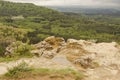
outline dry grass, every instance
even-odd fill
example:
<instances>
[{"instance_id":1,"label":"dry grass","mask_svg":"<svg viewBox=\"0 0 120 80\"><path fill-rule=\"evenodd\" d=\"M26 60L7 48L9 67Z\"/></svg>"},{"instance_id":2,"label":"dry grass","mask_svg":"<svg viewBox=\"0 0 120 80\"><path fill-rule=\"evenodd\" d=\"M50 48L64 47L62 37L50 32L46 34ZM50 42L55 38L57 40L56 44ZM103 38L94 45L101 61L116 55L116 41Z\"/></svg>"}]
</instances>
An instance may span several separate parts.
<instances>
[{"instance_id":1,"label":"dry grass","mask_svg":"<svg viewBox=\"0 0 120 80\"><path fill-rule=\"evenodd\" d=\"M68 68L66 69L57 70L53 69L49 69L43 68L35 69L27 67L27 64L23 63L11 69L9 69L9 72L4 75L5 76L0 77L0 80L80 80L85 76L81 73Z\"/></svg>"}]
</instances>

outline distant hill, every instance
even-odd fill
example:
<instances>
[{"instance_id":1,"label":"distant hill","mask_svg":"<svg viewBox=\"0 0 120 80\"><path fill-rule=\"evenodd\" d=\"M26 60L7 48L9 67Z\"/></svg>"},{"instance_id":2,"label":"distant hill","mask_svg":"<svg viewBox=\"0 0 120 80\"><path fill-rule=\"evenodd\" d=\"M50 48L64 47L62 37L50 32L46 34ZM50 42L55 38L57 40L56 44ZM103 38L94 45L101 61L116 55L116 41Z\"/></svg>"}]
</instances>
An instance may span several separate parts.
<instances>
[{"instance_id":1,"label":"distant hill","mask_svg":"<svg viewBox=\"0 0 120 80\"><path fill-rule=\"evenodd\" d=\"M99 15L97 14L110 15L120 16L120 9L118 8L93 8L89 7L91 8L87 7L73 6L65 6L67 7L63 6L49 6L50 8L61 11L62 12L69 12L78 13L89 14L93 14L91 15L95 14Z\"/></svg>"},{"instance_id":2,"label":"distant hill","mask_svg":"<svg viewBox=\"0 0 120 80\"><path fill-rule=\"evenodd\" d=\"M109 42L113 41L120 42L120 18L118 15L117 17L113 15L104 15L101 13L93 15L80 14L76 12L77 13L72 12L72 8L70 12L69 12L66 10L64 11L68 13L65 13L55 10L45 7L39 6L29 3L17 3L2 1L0 1L0 28L1 26L0 33L2 37L1 39L0 37L0 52L5 52L3 51L8 43L7 41L10 40L11 42L13 38L14 39L17 41L27 42L27 43L31 44L35 44L41 41L47 37L55 35L53 36L63 37L67 40L68 38L81 39L89 40L94 39L98 41L96 42ZM8 38L10 39L5 39ZM2 46L4 45L5 47Z\"/></svg>"},{"instance_id":3,"label":"distant hill","mask_svg":"<svg viewBox=\"0 0 120 80\"><path fill-rule=\"evenodd\" d=\"M27 17L28 16L44 16L48 15L48 14L52 16L53 15L61 13L60 12L50 9L46 7L38 6L33 5L35 4L29 3L16 3L4 1L0 1L0 16L11 16L22 15Z\"/></svg>"}]
</instances>

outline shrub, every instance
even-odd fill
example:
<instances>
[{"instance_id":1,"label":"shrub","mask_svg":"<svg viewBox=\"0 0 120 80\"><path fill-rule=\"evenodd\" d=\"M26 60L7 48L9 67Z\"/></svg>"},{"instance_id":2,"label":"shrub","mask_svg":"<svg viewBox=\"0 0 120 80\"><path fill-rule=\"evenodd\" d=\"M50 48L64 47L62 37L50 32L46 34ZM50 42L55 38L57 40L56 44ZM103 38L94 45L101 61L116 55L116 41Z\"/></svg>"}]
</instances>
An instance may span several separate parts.
<instances>
[{"instance_id":1,"label":"shrub","mask_svg":"<svg viewBox=\"0 0 120 80\"><path fill-rule=\"evenodd\" d=\"M19 64L19 65L12 68L13 69L8 69L8 72L4 75L7 77L17 78L21 75L19 75L20 73L32 71L33 69L29 67L28 66L24 61L23 63Z\"/></svg>"},{"instance_id":2,"label":"shrub","mask_svg":"<svg viewBox=\"0 0 120 80\"><path fill-rule=\"evenodd\" d=\"M36 69L28 67L26 63L21 63L21 64L11 69L9 69L8 73L5 74L4 77L3 77L0 79L10 80L27 79L28 78L29 80L30 76L32 79L34 75L34 77L38 77L43 78L41 77L46 76L49 78L47 79L52 78L58 79L56 78L63 78L61 79L68 77L69 77L75 80L82 80L84 76L82 73L68 68L64 69L56 70L57 69L52 69L42 68Z\"/></svg>"},{"instance_id":3,"label":"shrub","mask_svg":"<svg viewBox=\"0 0 120 80\"><path fill-rule=\"evenodd\" d=\"M13 53L14 56L24 56L22 57L27 56L32 56L31 52L29 52L33 49L32 46L26 43L23 43L19 41L18 41L12 45L15 49Z\"/></svg>"},{"instance_id":4,"label":"shrub","mask_svg":"<svg viewBox=\"0 0 120 80\"><path fill-rule=\"evenodd\" d=\"M0 47L0 57L3 56L4 56L5 48L1 46Z\"/></svg>"}]
</instances>

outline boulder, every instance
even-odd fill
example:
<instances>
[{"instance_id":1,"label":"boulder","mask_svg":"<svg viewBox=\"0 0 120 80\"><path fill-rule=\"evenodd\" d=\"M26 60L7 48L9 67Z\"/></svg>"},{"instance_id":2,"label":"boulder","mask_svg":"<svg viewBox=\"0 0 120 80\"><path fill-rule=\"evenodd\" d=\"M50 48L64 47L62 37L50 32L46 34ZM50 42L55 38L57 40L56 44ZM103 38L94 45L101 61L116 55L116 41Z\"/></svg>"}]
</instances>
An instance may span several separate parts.
<instances>
[{"instance_id":1,"label":"boulder","mask_svg":"<svg viewBox=\"0 0 120 80\"><path fill-rule=\"evenodd\" d=\"M74 39L68 39L67 41L68 45L70 43L78 43L78 40Z\"/></svg>"},{"instance_id":2,"label":"boulder","mask_svg":"<svg viewBox=\"0 0 120 80\"><path fill-rule=\"evenodd\" d=\"M93 63L94 58L95 60L96 54L94 53L90 54L89 54L81 56L80 58L75 60L74 62L75 64L79 64L84 68L92 68L94 66Z\"/></svg>"},{"instance_id":3,"label":"boulder","mask_svg":"<svg viewBox=\"0 0 120 80\"><path fill-rule=\"evenodd\" d=\"M81 43L80 45L79 42L80 41L73 39L68 39L67 42L67 46L65 47L69 48L73 48L72 49L76 48L77 49L81 49L82 47Z\"/></svg>"},{"instance_id":4,"label":"boulder","mask_svg":"<svg viewBox=\"0 0 120 80\"><path fill-rule=\"evenodd\" d=\"M52 50L53 48L49 43L45 41L41 41L40 43L34 45L35 48L39 49L43 48L48 50Z\"/></svg>"},{"instance_id":5,"label":"boulder","mask_svg":"<svg viewBox=\"0 0 120 80\"><path fill-rule=\"evenodd\" d=\"M62 46L66 43L65 42L64 38L60 37L50 36L52 37L45 38L47 39L43 40L47 42L55 48L59 48L57 47Z\"/></svg>"},{"instance_id":6,"label":"boulder","mask_svg":"<svg viewBox=\"0 0 120 80\"><path fill-rule=\"evenodd\" d=\"M11 56L14 51L14 50L18 47L14 45L16 45L14 41L12 44L11 44L7 47L6 48L6 52L3 54L6 56Z\"/></svg>"},{"instance_id":7,"label":"boulder","mask_svg":"<svg viewBox=\"0 0 120 80\"><path fill-rule=\"evenodd\" d=\"M42 55L44 51L44 49L39 49L41 50L32 50L31 53L38 57L41 56L42 56Z\"/></svg>"},{"instance_id":8,"label":"boulder","mask_svg":"<svg viewBox=\"0 0 120 80\"><path fill-rule=\"evenodd\" d=\"M45 39L45 40L40 42L40 43L34 45L34 47L37 49L30 52L34 54L37 56L43 56L47 58L51 58L54 57L55 54L60 52L61 48L65 45L65 40L62 38L60 37L56 37L52 36Z\"/></svg>"},{"instance_id":9,"label":"boulder","mask_svg":"<svg viewBox=\"0 0 120 80\"><path fill-rule=\"evenodd\" d=\"M50 59L54 57L56 53L54 50L50 50L52 51L44 51L42 56L46 58L49 58Z\"/></svg>"},{"instance_id":10,"label":"boulder","mask_svg":"<svg viewBox=\"0 0 120 80\"><path fill-rule=\"evenodd\" d=\"M3 54L6 56L11 56L14 51L14 49L9 47L7 47L6 50L7 51Z\"/></svg>"}]
</instances>

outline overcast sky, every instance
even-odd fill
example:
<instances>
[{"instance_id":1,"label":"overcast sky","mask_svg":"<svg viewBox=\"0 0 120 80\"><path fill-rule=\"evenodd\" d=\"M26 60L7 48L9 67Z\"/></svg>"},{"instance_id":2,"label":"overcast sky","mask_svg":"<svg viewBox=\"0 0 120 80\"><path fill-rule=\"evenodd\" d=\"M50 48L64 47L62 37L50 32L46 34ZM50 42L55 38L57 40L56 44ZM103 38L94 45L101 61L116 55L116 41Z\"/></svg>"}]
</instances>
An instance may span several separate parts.
<instances>
[{"instance_id":1,"label":"overcast sky","mask_svg":"<svg viewBox=\"0 0 120 80\"><path fill-rule=\"evenodd\" d=\"M32 3L37 4L35 5L49 6L72 6L70 5L77 6L75 5L79 6L77 5L82 6L112 6L110 7L120 6L120 0L6 0L8 1L19 2Z\"/></svg>"}]
</instances>

